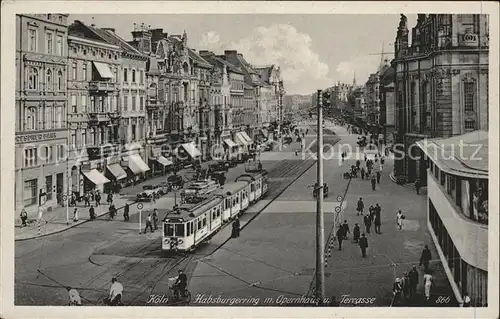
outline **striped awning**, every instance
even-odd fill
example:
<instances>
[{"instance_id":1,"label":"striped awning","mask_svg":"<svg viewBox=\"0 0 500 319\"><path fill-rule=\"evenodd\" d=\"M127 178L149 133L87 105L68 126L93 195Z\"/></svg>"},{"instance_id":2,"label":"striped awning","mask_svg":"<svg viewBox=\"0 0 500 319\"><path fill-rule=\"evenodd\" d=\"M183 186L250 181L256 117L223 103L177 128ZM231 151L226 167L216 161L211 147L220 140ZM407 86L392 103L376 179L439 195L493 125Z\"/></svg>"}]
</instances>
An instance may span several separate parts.
<instances>
[{"instance_id":1,"label":"striped awning","mask_svg":"<svg viewBox=\"0 0 500 319\"><path fill-rule=\"evenodd\" d=\"M127 175L125 171L123 169L119 164L111 164L107 166L108 171L114 176L116 180L119 180L125 178Z\"/></svg>"},{"instance_id":2,"label":"striped awning","mask_svg":"<svg viewBox=\"0 0 500 319\"><path fill-rule=\"evenodd\" d=\"M86 172L82 172L86 178L96 185L102 185L107 183L111 181L108 179L101 173L96 169L92 169L92 170Z\"/></svg>"},{"instance_id":3,"label":"striped awning","mask_svg":"<svg viewBox=\"0 0 500 319\"><path fill-rule=\"evenodd\" d=\"M237 132L235 135L236 142L240 145L243 146L248 146L248 142L246 140L242 135L241 132Z\"/></svg>"},{"instance_id":4,"label":"striped awning","mask_svg":"<svg viewBox=\"0 0 500 319\"><path fill-rule=\"evenodd\" d=\"M126 162L127 167L135 174L138 174L143 173L149 170L150 170L149 166L145 163L139 155L131 155L124 158Z\"/></svg>"}]
</instances>

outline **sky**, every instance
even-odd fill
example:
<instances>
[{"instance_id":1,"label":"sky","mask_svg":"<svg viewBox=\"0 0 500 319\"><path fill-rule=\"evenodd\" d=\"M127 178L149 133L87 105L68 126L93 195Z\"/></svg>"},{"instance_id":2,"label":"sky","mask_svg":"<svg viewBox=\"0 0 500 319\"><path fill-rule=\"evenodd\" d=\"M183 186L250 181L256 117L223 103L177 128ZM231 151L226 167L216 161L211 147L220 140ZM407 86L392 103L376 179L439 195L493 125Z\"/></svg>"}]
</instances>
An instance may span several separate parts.
<instances>
[{"instance_id":1,"label":"sky","mask_svg":"<svg viewBox=\"0 0 500 319\"><path fill-rule=\"evenodd\" d=\"M188 46L196 50L210 50L220 55L225 50L238 50L248 62L255 66L275 64L280 66L285 88L287 94L308 94L333 85L340 81L351 85L355 73L358 86L366 82L370 73L376 72L381 60L382 48L386 53L385 58L393 59L393 45L400 18L400 14L321 14L160 14L156 15L146 14L96 14L92 15L70 14L69 21L79 20L87 24L94 24L98 27L114 27L117 34L127 40L132 40L133 23L150 25L154 28L163 28L163 32L171 34L181 34L185 30L188 36ZM408 14L408 26L410 30L416 23L416 15Z\"/></svg>"}]
</instances>

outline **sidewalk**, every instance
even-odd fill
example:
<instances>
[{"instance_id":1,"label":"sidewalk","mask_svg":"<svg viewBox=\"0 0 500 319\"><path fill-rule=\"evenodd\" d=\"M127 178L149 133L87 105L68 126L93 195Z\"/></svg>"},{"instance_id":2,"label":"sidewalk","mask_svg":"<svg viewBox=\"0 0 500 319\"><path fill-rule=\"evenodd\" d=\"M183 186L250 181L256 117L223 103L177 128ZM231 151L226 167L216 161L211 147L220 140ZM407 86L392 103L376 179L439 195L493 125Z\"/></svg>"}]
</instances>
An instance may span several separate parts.
<instances>
[{"instance_id":1,"label":"sidewalk","mask_svg":"<svg viewBox=\"0 0 500 319\"><path fill-rule=\"evenodd\" d=\"M69 208L68 214L66 207L58 207L50 211L45 211L43 215L44 222L39 227L37 221L33 219L29 220L28 226L22 228L20 218L15 218L15 241L26 240L34 238L46 236L64 231L82 224L89 221L89 207L85 207L83 201L74 206ZM157 183L161 181L165 181L166 176L159 176L147 180L139 184L125 188L118 194L114 194L114 203L117 210L117 215L120 215L122 210L127 202L131 205L135 203L135 195L141 190L143 185L148 185ZM109 213L109 204L103 203L99 206L95 208L95 202L91 202L95 209L96 214L96 218L102 218ZM183 169L177 173L185 177L192 174L192 169ZM78 207L78 212L79 222L73 222L73 210ZM104 194L102 200L104 203L106 200L106 195ZM201 164L206 165L214 161L209 161ZM67 223L67 214L69 220Z\"/></svg>"}]
</instances>

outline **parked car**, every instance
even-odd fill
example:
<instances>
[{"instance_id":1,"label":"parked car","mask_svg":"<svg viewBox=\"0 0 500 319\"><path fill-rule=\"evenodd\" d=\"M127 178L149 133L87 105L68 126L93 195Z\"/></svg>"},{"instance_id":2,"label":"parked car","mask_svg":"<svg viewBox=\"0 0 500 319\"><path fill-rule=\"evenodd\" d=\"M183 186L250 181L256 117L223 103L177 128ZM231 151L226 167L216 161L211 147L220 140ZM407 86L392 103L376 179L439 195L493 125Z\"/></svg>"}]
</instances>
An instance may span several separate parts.
<instances>
[{"instance_id":1,"label":"parked car","mask_svg":"<svg viewBox=\"0 0 500 319\"><path fill-rule=\"evenodd\" d=\"M164 194L164 190L162 186L160 185L145 185L144 187L143 185L143 190L141 193L137 194L137 199L140 200L150 200L155 196L160 196Z\"/></svg>"},{"instance_id":2,"label":"parked car","mask_svg":"<svg viewBox=\"0 0 500 319\"><path fill-rule=\"evenodd\" d=\"M184 181L181 175L172 175L167 177L167 183L172 187L182 188L184 184Z\"/></svg>"},{"instance_id":3,"label":"parked car","mask_svg":"<svg viewBox=\"0 0 500 319\"><path fill-rule=\"evenodd\" d=\"M209 165L209 172L225 171L226 172L229 170L230 166L230 162L226 161L219 161L215 163Z\"/></svg>"}]
</instances>

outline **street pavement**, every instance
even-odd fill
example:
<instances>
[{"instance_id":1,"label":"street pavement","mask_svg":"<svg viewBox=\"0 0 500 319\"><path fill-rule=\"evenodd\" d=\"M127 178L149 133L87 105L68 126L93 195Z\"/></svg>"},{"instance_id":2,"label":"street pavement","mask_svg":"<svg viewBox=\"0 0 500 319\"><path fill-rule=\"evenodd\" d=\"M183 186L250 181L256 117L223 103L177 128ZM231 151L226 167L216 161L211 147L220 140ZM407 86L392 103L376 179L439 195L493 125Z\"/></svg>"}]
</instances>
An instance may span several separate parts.
<instances>
[{"instance_id":1,"label":"street pavement","mask_svg":"<svg viewBox=\"0 0 500 319\"><path fill-rule=\"evenodd\" d=\"M178 268L189 268L192 259L211 252L230 237L230 227L225 228L204 247L188 258L163 256L160 247L161 231L139 235L139 213L135 204L130 206L130 222L124 222L121 214L111 221L104 218L78 225L63 232L31 240L17 241L15 247L15 305L63 305L67 303L67 293L63 286L70 286L78 289L85 305L99 305L107 294L112 276L117 278L124 283L126 291L124 299L127 304L145 305L151 291L162 291L168 293L168 282L166 278L175 274ZM271 176L280 176L284 163L287 168L290 162L303 162L290 160L283 163L283 158L291 159L297 157L289 147L282 150L282 157L267 151L261 155L263 167L269 170ZM155 203L144 203L141 221L155 207L160 209L160 220L174 203L174 197L164 196ZM227 180L233 180L244 172L244 165L239 165L228 172ZM241 218L242 226L257 212L249 212ZM267 202L261 201L256 207ZM165 276L165 280L157 281ZM141 230L145 229L142 223Z\"/></svg>"},{"instance_id":2,"label":"street pavement","mask_svg":"<svg viewBox=\"0 0 500 319\"><path fill-rule=\"evenodd\" d=\"M195 305L227 305L231 298L241 298L237 305L252 303L263 305L289 305L294 302L308 303L299 298L308 294L314 285L316 216L315 203L309 187L316 181L316 170L314 166L304 174L246 228L242 232L240 238L233 239L212 255L199 261L191 277L190 286ZM342 251L338 251L336 242L328 254L325 281L327 297L335 296L337 301L345 300L340 306L355 306L343 296L375 298L372 304L360 304L356 306L390 306L392 299L392 285L395 273L398 278L413 265L417 265L424 245L429 244L433 258L439 259L426 228L426 195L416 195L412 190L395 184L389 177L393 164L391 160L386 161L380 183L374 192L369 181L354 178L350 182L341 176L357 159L348 159L343 163L337 156L332 160L324 160L324 179L329 185L329 194L324 203L326 241L336 218L337 222L347 220L352 231L355 222L363 226L361 217L356 215L355 209L358 198L363 197L366 209L373 204L379 203L382 208L382 234L376 235L373 230L368 236L369 245L367 258L362 258L360 249L352 240L352 235L344 242ZM439 260L431 265L436 282L430 302L424 304L422 296L422 284L418 288L419 296L410 305L433 306L438 296L451 296L450 306L455 305L453 295ZM333 147L337 151L341 144L355 145L357 135L348 135L344 128L331 128L342 138L342 142ZM395 216L399 208L406 216L403 231L396 227ZM335 213L337 205L341 207L340 217ZM396 263L396 268L391 267L392 262ZM423 274L419 267L420 279Z\"/></svg>"}]
</instances>

